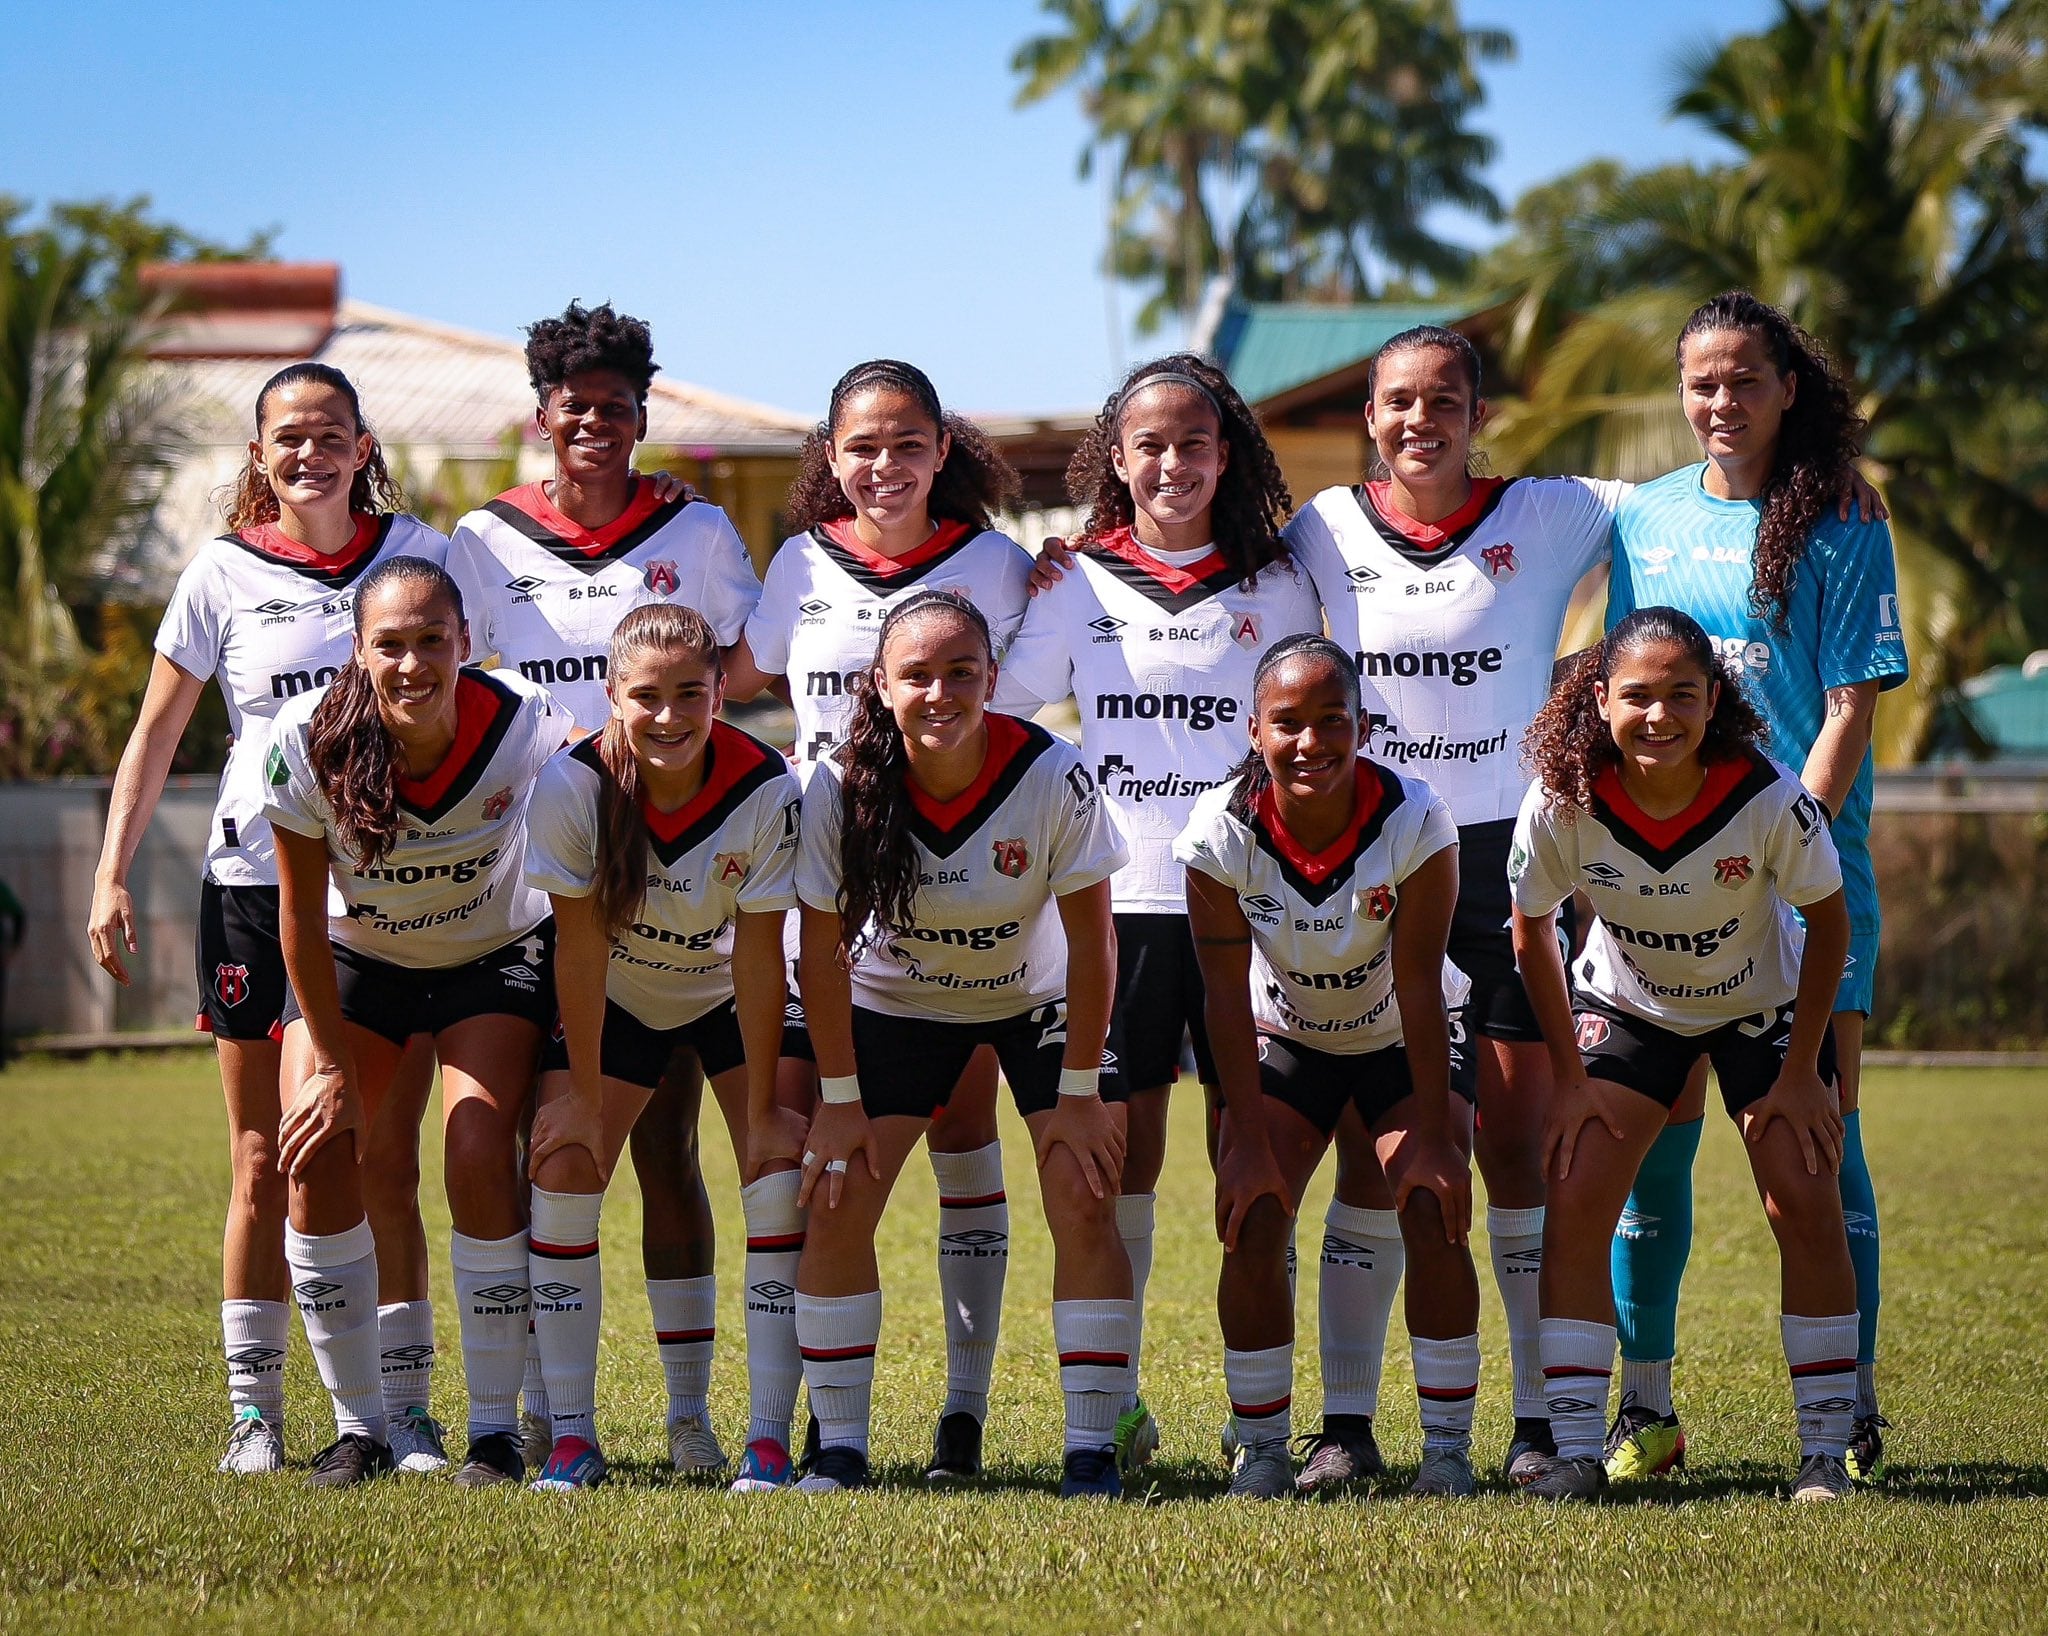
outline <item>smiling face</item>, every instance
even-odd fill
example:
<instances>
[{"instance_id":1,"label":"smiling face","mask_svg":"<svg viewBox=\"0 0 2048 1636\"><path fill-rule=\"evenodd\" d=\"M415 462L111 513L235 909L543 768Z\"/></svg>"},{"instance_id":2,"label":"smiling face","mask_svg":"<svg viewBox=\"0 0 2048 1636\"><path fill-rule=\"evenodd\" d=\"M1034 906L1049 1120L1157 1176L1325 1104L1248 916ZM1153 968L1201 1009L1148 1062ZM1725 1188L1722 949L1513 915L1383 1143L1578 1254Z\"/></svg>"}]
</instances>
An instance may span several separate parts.
<instances>
[{"instance_id":1,"label":"smiling face","mask_svg":"<svg viewBox=\"0 0 2048 1636\"><path fill-rule=\"evenodd\" d=\"M1762 336L1748 330L1706 330L1684 338L1680 356L1681 396L1685 415L1707 461L1735 478L1768 475L1784 418L1796 396L1797 375L1778 369ZM1757 493L1761 484L1743 484L1737 492Z\"/></svg>"},{"instance_id":2,"label":"smiling face","mask_svg":"<svg viewBox=\"0 0 2048 1636\"><path fill-rule=\"evenodd\" d=\"M874 676L879 693L913 755L946 756L965 747L982 728L986 703L994 687L995 667L982 633L967 615L936 608L906 617L891 629Z\"/></svg>"},{"instance_id":3,"label":"smiling face","mask_svg":"<svg viewBox=\"0 0 2048 1636\"><path fill-rule=\"evenodd\" d=\"M249 457L264 474L281 507L297 512L346 511L354 477L369 461L375 448L371 435L359 426L346 396L335 388L315 382L293 382L270 392L262 402L258 438L249 444Z\"/></svg>"},{"instance_id":4,"label":"smiling face","mask_svg":"<svg viewBox=\"0 0 2048 1636\"><path fill-rule=\"evenodd\" d=\"M1720 680L1708 675L1680 643L1653 639L1616 654L1609 677L1595 683L1595 699L1625 766L1648 778L1676 771L1695 759L1719 698Z\"/></svg>"},{"instance_id":5,"label":"smiling face","mask_svg":"<svg viewBox=\"0 0 2048 1636\"><path fill-rule=\"evenodd\" d=\"M446 592L428 581L394 577L375 587L361 607L355 654L371 680L381 718L397 737L410 740L449 726L454 720L457 677L469 650L468 630Z\"/></svg>"},{"instance_id":6,"label":"smiling face","mask_svg":"<svg viewBox=\"0 0 2048 1636\"><path fill-rule=\"evenodd\" d=\"M1368 433L1392 478L1411 489L1426 489L1466 481L1473 440L1488 416L1484 400L1475 401L1472 383L1460 356L1440 347L1410 347L1381 358L1375 369L1372 397L1366 411Z\"/></svg>"},{"instance_id":7,"label":"smiling face","mask_svg":"<svg viewBox=\"0 0 2048 1636\"><path fill-rule=\"evenodd\" d=\"M924 529L931 486L950 451L950 438L911 395L887 386L878 386L854 395L842 403L832 438L830 467L857 519L882 534Z\"/></svg>"},{"instance_id":8,"label":"smiling face","mask_svg":"<svg viewBox=\"0 0 2048 1636\"><path fill-rule=\"evenodd\" d=\"M593 485L620 478L630 470L634 445L646 436L646 413L630 380L614 371L600 369L577 372L549 391L545 405L536 412L536 425L554 448L557 474L579 485Z\"/></svg>"},{"instance_id":9,"label":"smiling face","mask_svg":"<svg viewBox=\"0 0 2048 1636\"><path fill-rule=\"evenodd\" d=\"M631 755L649 772L673 776L685 773L701 761L723 698L723 679L714 655L685 648L642 650L607 679L613 716L619 721Z\"/></svg>"},{"instance_id":10,"label":"smiling face","mask_svg":"<svg viewBox=\"0 0 2048 1636\"><path fill-rule=\"evenodd\" d=\"M1316 802L1343 796L1351 787L1360 746L1355 682L1347 679L1328 655L1308 654L1281 660L1260 684L1250 727L1252 744L1265 763L1276 790L1295 801Z\"/></svg>"},{"instance_id":11,"label":"smiling face","mask_svg":"<svg viewBox=\"0 0 2048 1636\"><path fill-rule=\"evenodd\" d=\"M1199 393L1182 384L1168 382L1140 388L1127 399L1119 419L1119 436L1111 456L1116 475L1129 488L1135 510L1163 531L1184 529L1204 521L1214 501L1218 483L1230 456L1215 407Z\"/></svg>"}]
</instances>

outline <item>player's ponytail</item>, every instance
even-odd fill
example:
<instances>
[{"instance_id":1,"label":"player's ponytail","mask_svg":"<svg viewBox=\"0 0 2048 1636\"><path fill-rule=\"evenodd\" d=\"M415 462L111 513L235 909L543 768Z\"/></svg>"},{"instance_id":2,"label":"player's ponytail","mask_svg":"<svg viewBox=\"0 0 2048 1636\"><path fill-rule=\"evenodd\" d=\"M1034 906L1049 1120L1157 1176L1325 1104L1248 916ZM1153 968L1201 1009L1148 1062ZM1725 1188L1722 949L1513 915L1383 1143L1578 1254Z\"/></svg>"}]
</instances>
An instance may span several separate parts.
<instances>
[{"instance_id":1,"label":"player's ponytail","mask_svg":"<svg viewBox=\"0 0 2048 1636\"><path fill-rule=\"evenodd\" d=\"M594 901L607 938L616 940L639 914L646 893L650 836L643 808L640 769L616 712L601 729L595 751L600 768ZM697 610L667 603L650 603L630 611L615 629L609 647L607 671L612 689L621 689L632 666L651 656L689 655L708 665L715 679L722 670L716 634Z\"/></svg>"},{"instance_id":2,"label":"player's ponytail","mask_svg":"<svg viewBox=\"0 0 2048 1636\"><path fill-rule=\"evenodd\" d=\"M1309 633L1298 633L1281 639L1265 652L1256 668L1250 693L1252 718L1257 721L1268 679L1281 664L1297 658L1323 663L1336 672L1343 682L1354 719L1362 716L1362 697L1357 668L1343 648L1326 637ZM1255 744L1230 775L1234 783L1227 810L1241 822L1249 823L1261 795L1272 785L1271 772L1259 748Z\"/></svg>"},{"instance_id":3,"label":"player's ponytail","mask_svg":"<svg viewBox=\"0 0 2048 1636\"><path fill-rule=\"evenodd\" d=\"M921 870L911 825L910 759L900 730L875 681L894 631L914 618L951 618L976 630L992 663L993 645L986 618L968 600L942 591L918 592L892 609L881 626L873 662L857 676L853 689L853 709L846 743L838 753L843 772L840 847L841 881L838 894L842 948L849 963L858 957L874 934L910 927Z\"/></svg>"},{"instance_id":4,"label":"player's ponytail","mask_svg":"<svg viewBox=\"0 0 2048 1636\"><path fill-rule=\"evenodd\" d=\"M388 855L399 833L397 785L401 763L400 748L381 712L372 681L356 654L352 654L315 708L308 727L308 763L328 805L337 837L359 871L375 866ZM458 629L465 623L460 589L442 567L426 558L401 554L378 564L359 584L352 609L358 652L368 608L383 586L394 581L425 585L451 605Z\"/></svg>"},{"instance_id":5,"label":"player's ponytail","mask_svg":"<svg viewBox=\"0 0 2048 1636\"><path fill-rule=\"evenodd\" d=\"M345 374L329 365L309 361L291 364L269 378L259 392L255 408L256 440L261 443L266 404L277 391L295 385L318 385L343 396L358 431L369 431L355 387ZM282 511L268 475L251 454L231 490L227 508L228 528L237 533L277 521ZM370 458L352 479L349 508L353 515L403 512L407 505L403 494L387 467L382 449L373 432Z\"/></svg>"},{"instance_id":6,"label":"player's ponytail","mask_svg":"<svg viewBox=\"0 0 2048 1636\"><path fill-rule=\"evenodd\" d=\"M1716 762L1763 747L1769 728L1747 696L1739 675L1723 661L1710 638L1692 617L1668 605L1638 609L1618 623L1600 644L1564 661L1550 697L1532 723L1524 739L1524 760L1547 791L1549 801L1569 820L1577 809L1590 809L1593 784L1602 771L1619 765L1622 756L1599 706L1595 685L1608 680L1622 655L1653 644L1676 645L1719 692L1697 754L1703 762Z\"/></svg>"}]
</instances>

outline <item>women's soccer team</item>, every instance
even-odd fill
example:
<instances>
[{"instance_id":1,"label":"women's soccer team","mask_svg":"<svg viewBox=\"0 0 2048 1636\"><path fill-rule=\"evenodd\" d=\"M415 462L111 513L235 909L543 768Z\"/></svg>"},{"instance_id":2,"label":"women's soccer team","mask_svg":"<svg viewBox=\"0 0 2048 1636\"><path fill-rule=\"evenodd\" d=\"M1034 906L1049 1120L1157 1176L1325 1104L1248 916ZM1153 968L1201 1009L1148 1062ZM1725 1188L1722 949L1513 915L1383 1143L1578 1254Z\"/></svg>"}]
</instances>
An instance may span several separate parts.
<instances>
[{"instance_id":1,"label":"women's soccer team","mask_svg":"<svg viewBox=\"0 0 2048 1636\"><path fill-rule=\"evenodd\" d=\"M1735 292L1700 307L1676 343L1678 392L1703 460L1650 484L1476 476L1482 361L1462 334L1425 326L1386 342L1367 379L1371 478L1294 505L1255 416L1213 362L1177 353L1131 370L1081 441L1068 475L1083 527L1033 558L994 525L1017 485L1001 453L908 363L875 359L845 373L804 450L765 583L721 510L635 461L656 361L644 322L579 304L531 326L526 356L554 475L490 500L444 537L406 514L352 384L329 366L297 363L266 382L227 523L179 579L113 796L88 935L118 981L138 943L125 879L200 691L218 681L235 734L205 858L196 973L227 1099L234 1185L224 1237L222 1327L232 1419L222 1472L282 1470L289 1307L296 1305L336 1422L310 1480L340 1488L395 1471L568 1492L606 1481L597 1413L603 1198L628 1153L645 1201L642 1253L675 1467L751 1492L865 1487L883 1299L875 1229L920 1137L935 1176L947 1377L925 1476L939 1484L981 1476L1011 1229L996 1109L1002 1083L1026 1125L1053 1255L1052 1333L1065 1409L1062 1496L1116 1496L1161 1442L1138 1382L1170 1089L1190 1059L1207 1101L1229 1492L1257 1499L1366 1492L1385 1468L1374 1434L1388 1322L1403 1286L1422 1449L1413 1494L1469 1496L1480 1351L1470 1166L1479 1164L1515 1410L1502 1475L1523 1493L1580 1500L1684 1462L1671 1367L1709 1065L1741 1134L1781 1257L1781 1329L1800 1446L1793 1498L1825 1500L1882 1477L1877 1214L1855 1107L1879 924L1868 846L1871 710L1907 670L1883 508L1853 470L1863 425L1824 353L1777 310ZM735 1468L710 1423L716 1245L696 1134L706 1082L729 1133L743 1201L748 1420ZM419 1198L419 1131L437 1064L467 1422L459 1461L429 1407L436 1343ZM1296 1206L1329 1148L1337 1172L1320 1250L1321 1424L1296 1438L1293 1417ZM1573 589L1609 570L1605 639L1558 664ZM795 711L786 753L720 718L768 688ZM1071 696L1078 744L1032 719Z\"/></svg>"}]
</instances>

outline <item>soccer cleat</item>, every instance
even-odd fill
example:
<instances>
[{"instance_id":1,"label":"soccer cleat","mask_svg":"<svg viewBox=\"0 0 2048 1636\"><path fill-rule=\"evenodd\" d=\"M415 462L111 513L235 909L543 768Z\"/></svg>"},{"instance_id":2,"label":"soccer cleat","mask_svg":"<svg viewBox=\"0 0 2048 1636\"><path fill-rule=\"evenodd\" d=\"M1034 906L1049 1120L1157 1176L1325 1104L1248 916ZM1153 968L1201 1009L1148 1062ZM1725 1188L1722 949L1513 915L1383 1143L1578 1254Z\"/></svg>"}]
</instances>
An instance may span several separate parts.
<instances>
[{"instance_id":1,"label":"soccer cleat","mask_svg":"<svg viewBox=\"0 0 2048 1636\"><path fill-rule=\"evenodd\" d=\"M1426 1450L1416 1478L1409 1491L1411 1496L1457 1498L1473 1496L1478 1485L1465 1447L1441 1447L1434 1450Z\"/></svg>"},{"instance_id":2,"label":"soccer cleat","mask_svg":"<svg viewBox=\"0 0 2048 1636\"><path fill-rule=\"evenodd\" d=\"M810 1413L807 1417L806 1431L802 1449L797 1461L799 1468L807 1469L815 1462L822 1450L822 1446L819 1422L815 1413Z\"/></svg>"},{"instance_id":3,"label":"soccer cleat","mask_svg":"<svg viewBox=\"0 0 2048 1636\"><path fill-rule=\"evenodd\" d=\"M1294 1497L1295 1478L1287 1443L1279 1438L1242 1444L1237 1455L1228 1492L1231 1497L1271 1500Z\"/></svg>"},{"instance_id":4,"label":"soccer cleat","mask_svg":"<svg viewBox=\"0 0 2048 1636\"><path fill-rule=\"evenodd\" d=\"M1521 1463L1521 1474L1517 1479L1523 1493L1557 1501L1575 1500L1590 1501L1601 1497L1607 1485L1607 1470L1598 1458L1571 1458L1558 1455L1530 1454Z\"/></svg>"},{"instance_id":5,"label":"soccer cleat","mask_svg":"<svg viewBox=\"0 0 2048 1636\"><path fill-rule=\"evenodd\" d=\"M851 1447L833 1446L824 1448L807 1464L805 1475L794 1484L797 1492L817 1494L867 1488L871 1481L869 1463L865 1454Z\"/></svg>"},{"instance_id":6,"label":"soccer cleat","mask_svg":"<svg viewBox=\"0 0 2048 1636\"><path fill-rule=\"evenodd\" d=\"M481 1489L508 1484L518 1486L523 1480L526 1468L520 1439L510 1432L490 1432L471 1440L462 1465L456 1472L453 1481L457 1486L467 1489Z\"/></svg>"},{"instance_id":7,"label":"soccer cleat","mask_svg":"<svg viewBox=\"0 0 2048 1636\"><path fill-rule=\"evenodd\" d=\"M260 1409L253 1405L245 1405L237 1414L226 1448L217 1468L220 1473L236 1475L265 1475L281 1471L285 1464L281 1430L264 1418Z\"/></svg>"},{"instance_id":8,"label":"soccer cleat","mask_svg":"<svg viewBox=\"0 0 2048 1636\"><path fill-rule=\"evenodd\" d=\"M522 1409L519 1424L519 1440L524 1464L527 1470L539 1470L551 1456L553 1436L550 1418Z\"/></svg>"},{"instance_id":9,"label":"soccer cleat","mask_svg":"<svg viewBox=\"0 0 2048 1636\"><path fill-rule=\"evenodd\" d=\"M608 1476L608 1466L601 1452L593 1443L577 1436L566 1436L556 1441L548 1460L530 1486L535 1492L570 1493L594 1488L603 1484Z\"/></svg>"},{"instance_id":10,"label":"soccer cleat","mask_svg":"<svg viewBox=\"0 0 2048 1636\"><path fill-rule=\"evenodd\" d=\"M729 1489L731 1493L771 1492L789 1486L795 1479L794 1467L784 1444L764 1436L746 1445L736 1476Z\"/></svg>"},{"instance_id":11,"label":"soccer cleat","mask_svg":"<svg viewBox=\"0 0 2048 1636\"><path fill-rule=\"evenodd\" d=\"M315 1455L309 1478L311 1486L338 1489L371 1481L392 1471L391 1453L387 1445L364 1434L346 1433Z\"/></svg>"},{"instance_id":12,"label":"soccer cleat","mask_svg":"<svg viewBox=\"0 0 2048 1636\"><path fill-rule=\"evenodd\" d=\"M1513 1435L1503 1463L1503 1476L1511 1482L1518 1481L1518 1467L1525 1457L1530 1455L1555 1456L1556 1448L1548 1420L1544 1418L1518 1417L1515 1422Z\"/></svg>"},{"instance_id":13,"label":"soccer cleat","mask_svg":"<svg viewBox=\"0 0 2048 1636\"><path fill-rule=\"evenodd\" d=\"M1113 1447L1118 1473L1128 1475L1149 1461L1157 1451L1160 1440L1159 1427L1141 1397L1131 1409L1120 1415L1115 1423Z\"/></svg>"},{"instance_id":14,"label":"soccer cleat","mask_svg":"<svg viewBox=\"0 0 2048 1636\"><path fill-rule=\"evenodd\" d=\"M932 1458L925 1474L927 1482L942 1483L975 1479L982 1474L981 1450L983 1426L976 1417L964 1411L958 1411L941 1417L936 1430Z\"/></svg>"},{"instance_id":15,"label":"soccer cleat","mask_svg":"<svg viewBox=\"0 0 2048 1636\"><path fill-rule=\"evenodd\" d=\"M429 1474L447 1469L448 1461L444 1443L444 1428L421 1406L413 1405L391 1425L390 1446L397 1472L401 1474Z\"/></svg>"},{"instance_id":16,"label":"soccer cleat","mask_svg":"<svg viewBox=\"0 0 2048 1636\"><path fill-rule=\"evenodd\" d=\"M1890 1423L1881 1414L1857 1415L1843 1461L1852 1480L1859 1484L1867 1485L1882 1482L1886 1472L1886 1457L1882 1432L1890 1428Z\"/></svg>"},{"instance_id":17,"label":"soccer cleat","mask_svg":"<svg viewBox=\"0 0 2048 1636\"><path fill-rule=\"evenodd\" d=\"M1604 1461L1608 1477L1614 1481L1626 1481L1666 1474L1684 1468L1685 1437L1676 1415L1660 1415L1642 1405L1632 1394L1625 1394L1606 1438Z\"/></svg>"},{"instance_id":18,"label":"soccer cleat","mask_svg":"<svg viewBox=\"0 0 2048 1636\"><path fill-rule=\"evenodd\" d=\"M1064 1499L1094 1497L1114 1499L1121 1497L1122 1489L1118 1446L1111 1445L1098 1448L1069 1449L1065 1454L1059 1496Z\"/></svg>"},{"instance_id":19,"label":"soccer cleat","mask_svg":"<svg viewBox=\"0 0 2048 1636\"><path fill-rule=\"evenodd\" d=\"M667 1425L672 1463L676 1473L687 1475L721 1472L729 1462L712 1429L707 1415L696 1415L672 1421Z\"/></svg>"},{"instance_id":20,"label":"soccer cleat","mask_svg":"<svg viewBox=\"0 0 2048 1636\"><path fill-rule=\"evenodd\" d=\"M1304 1498L1329 1498L1384 1471L1384 1462L1375 1442L1370 1416L1326 1415L1321 1430L1298 1439L1305 1459L1295 1482L1296 1492Z\"/></svg>"},{"instance_id":21,"label":"soccer cleat","mask_svg":"<svg viewBox=\"0 0 2048 1636\"><path fill-rule=\"evenodd\" d=\"M1794 1480L1791 1497L1796 1502L1822 1502L1844 1498L1853 1492L1852 1480L1843 1458L1816 1452L1805 1457Z\"/></svg>"},{"instance_id":22,"label":"soccer cleat","mask_svg":"<svg viewBox=\"0 0 2048 1636\"><path fill-rule=\"evenodd\" d=\"M1227 1468L1234 1468L1236 1457L1242 1444L1238 1425L1234 1413L1224 1417L1219 1437L1219 1445L1223 1462Z\"/></svg>"}]
</instances>

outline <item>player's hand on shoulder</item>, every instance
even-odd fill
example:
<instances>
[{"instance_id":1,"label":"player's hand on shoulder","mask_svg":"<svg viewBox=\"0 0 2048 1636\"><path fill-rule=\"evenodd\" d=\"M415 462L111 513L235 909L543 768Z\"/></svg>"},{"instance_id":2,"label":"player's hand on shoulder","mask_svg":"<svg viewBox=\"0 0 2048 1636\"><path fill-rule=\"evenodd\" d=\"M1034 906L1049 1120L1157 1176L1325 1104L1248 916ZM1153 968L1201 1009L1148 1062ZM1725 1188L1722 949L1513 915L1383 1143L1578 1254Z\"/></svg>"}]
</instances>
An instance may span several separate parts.
<instances>
[{"instance_id":1,"label":"player's hand on shoulder","mask_svg":"<svg viewBox=\"0 0 2048 1636\"><path fill-rule=\"evenodd\" d=\"M1028 583L1029 595L1035 598L1054 587L1074 565L1075 555L1062 536L1050 536L1045 539L1033 564Z\"/></svg>"},{"instance_id":2,"label":"player's hand on shoulder","mask_svg":"<svg viewBox=\"0 0 2048 1636\"><path fill-rule=\"evenodd\" d=\"M646 474L653 486L657 500L663 504L670 504L678 500L693 501L701 497L688 482L663 470Z\"/></svg>"}]
</instances>

